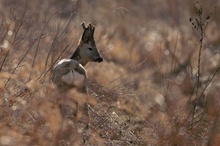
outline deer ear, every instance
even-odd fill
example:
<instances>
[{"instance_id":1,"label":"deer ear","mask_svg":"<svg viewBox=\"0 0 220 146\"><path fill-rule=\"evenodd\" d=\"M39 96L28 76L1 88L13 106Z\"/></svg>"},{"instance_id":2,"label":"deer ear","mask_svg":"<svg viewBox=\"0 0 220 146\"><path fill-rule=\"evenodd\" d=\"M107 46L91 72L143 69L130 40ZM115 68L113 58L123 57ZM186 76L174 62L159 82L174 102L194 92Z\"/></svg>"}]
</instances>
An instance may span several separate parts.
<instances>
[{"instance_id":1,"label":"deer ear","mask_svg":"<svg viewBox=\"0 0 220 146\"><path fill-rule=\"evenodd\" d=\"M81 37L82 42L87 43L89 40L90 36L90 32L88 28L86 28L83 33L82 38Z\"/></svg>"},{"instance_id":2,"label":"deer ear","mask_svg":"<svg viewBox=\"0 0 220 146\"><path fill-rule=\"evenodd\" d=\"M93 26L91 30L91 35L92 39L94 39L94 35L95 27Z\"/></svg>"},{"instance_id":3,"label":"deer ear","mask_svg":"<svg viewBox=\"0 0 220 146\"><path fill-rule=\"evenodd\" d=\"M81 25L84 31L86 29L85 24L85 22L82 22Z\"/></svg>"},{"instance_id":4,"label":"deer ear","mask_svg":"<svg viewBox=\"0 0 220 146\"><path fill-rule=\"evenodd\" d=\"M95 28L91 23L91 21L88 25L88 27L90 30L90 39L93 40L94 40L94 34Z\"/></svg>"},{"instance_id":5,"label":"deer ear","mask_svg":"<svg viewBox=\"0 0 220 146\"><path fill-rule=\"evenodd\" d=\"M87 42L92 41L94 40L94 33L95 27L93 26L92 25L90 22L86 28L84 21L81 25L82 25L82 27L84 30L81 41L85 43L89 43Z\"/></svg>"}]
</instances>

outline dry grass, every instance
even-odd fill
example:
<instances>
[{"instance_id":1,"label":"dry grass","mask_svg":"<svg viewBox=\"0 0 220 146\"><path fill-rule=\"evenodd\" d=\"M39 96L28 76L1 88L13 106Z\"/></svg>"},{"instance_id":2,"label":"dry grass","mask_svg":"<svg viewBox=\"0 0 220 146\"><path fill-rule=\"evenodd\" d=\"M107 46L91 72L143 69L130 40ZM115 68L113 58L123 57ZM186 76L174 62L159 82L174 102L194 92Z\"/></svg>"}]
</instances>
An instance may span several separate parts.
<instances>
[{"instance_id":1,"label":"dry grass","mask_svg":"<svg viewBox=\"0 0 220 146\"><path fill-rule=\"evenodd\" d=\"M201 33L189 22L189 18L196 20L198 16L190 0L184 2L167 0L146 1L142 0L138 1L126 0L118 1L105 1L97 0L93 1L43 0L22 0L18 1L8 0L0 0L0 7L0 106L0 145L49 145L70 146L87 145L96 146L153 145L216 145L220 143L219 107L220 87L219 80L220 56L219 52L220 44L220 37L219 4L217 0L210 2L201 0L200 3L203 8L201 17L211 16L208 22L208 26L204 28L201 42ZM89 63L86 67L89 79L89 95L80 94L74 88L66 93L59 93L51 82L50 75L51 69L56 61L61 58L70 57L76 46L82 31L80 25L82 21L94 23L96 27L95 38L99 49L105 61L101 64ZM88 109L84 110L86 103ZM198 66L200 74L198 78Z\"/></svg>"}]
</instances>

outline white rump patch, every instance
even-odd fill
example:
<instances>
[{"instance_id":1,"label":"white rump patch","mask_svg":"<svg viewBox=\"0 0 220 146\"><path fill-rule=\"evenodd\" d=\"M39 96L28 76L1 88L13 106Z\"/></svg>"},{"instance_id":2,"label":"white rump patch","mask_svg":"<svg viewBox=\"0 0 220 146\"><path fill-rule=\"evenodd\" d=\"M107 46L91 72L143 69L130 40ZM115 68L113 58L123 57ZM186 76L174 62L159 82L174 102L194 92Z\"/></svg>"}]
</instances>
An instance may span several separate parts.
<instances>
[{"instance_id":1,"label":"white rump patch","mask_svg":"<svg viewBox=\"0 0 220 146\"><path fill-rule=\"evenodd\" d=\"M74 76L71 70L70 72L69 72L61 77L62 81L67 84L72 84L74 79Z\"/></svg>"},{"instance_id":2,"label":"white rump patch","mask_svg":"<svg viewBox=\"0 0 220 146\"><path fill-rule=\"evenodd\" d=\"M72 60L68 59L63 59L59 61L56 66L58 66L66 62L70 62Z\"/></svg>"},{"instance_id":3,"label":"white rump patch","mask_svg":"<svg viewBox=\"0 0 220 146\"><path fill-rule=\"evenodd\" d=\"M63 75L61 79L63 79L61 80L67 84L69 84L72 85L70 84L77 86L82 86L84 82L85 78L86 77L82 74L81 74L74 70L71 71L67 73L68 74Z\"/></svg>"},{"instance_id":4,"label":"white rump patch","mask_svg":"<svg viewBox=\"0 0 220 146\"><path fill-rule=\"evenodd\" d=\"M74 79L73 84L77 86L82 86L84 84L85 76L84 75L79 73L74 70Z\"/></svg>"}]
</instances>

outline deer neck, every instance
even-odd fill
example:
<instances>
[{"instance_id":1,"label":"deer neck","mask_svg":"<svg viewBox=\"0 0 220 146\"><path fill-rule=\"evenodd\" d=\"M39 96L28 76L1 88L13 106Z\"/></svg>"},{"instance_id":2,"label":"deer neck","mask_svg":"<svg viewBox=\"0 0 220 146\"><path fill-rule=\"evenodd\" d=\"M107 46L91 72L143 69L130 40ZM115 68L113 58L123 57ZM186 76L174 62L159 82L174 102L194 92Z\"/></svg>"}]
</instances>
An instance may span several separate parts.
<instances>
[{"instance_id":1,"label":"deer neck","mask_svg":"<svg viewBox=\"0 0 220 146\"><path fill-rule=\"evenodd\" d=\"M70 59L76 60L83 66L85 66L88 62L88 61L80 56L80 48L78 47L71 57Z\"/></svg>"}]
</instances>

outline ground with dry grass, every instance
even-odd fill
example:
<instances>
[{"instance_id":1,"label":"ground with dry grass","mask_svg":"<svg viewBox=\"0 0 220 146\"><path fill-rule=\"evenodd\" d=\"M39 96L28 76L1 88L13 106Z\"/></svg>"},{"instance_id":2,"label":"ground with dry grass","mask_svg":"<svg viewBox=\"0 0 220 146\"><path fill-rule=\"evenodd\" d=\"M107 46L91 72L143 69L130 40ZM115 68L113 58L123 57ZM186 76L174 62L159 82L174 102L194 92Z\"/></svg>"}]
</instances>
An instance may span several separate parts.
<instances>
[{"instance_id":1,"label":"ground with dry grass","mask_svg":"<svg viewBox=\"0 0 220 146\"><path fill-rule=\"evenodd\" d=\"M55 145L63 146L72 145L76 146L81 145L101 146L150 145L207 145L212 146L220 144L219 106L220 88L219 80L220 56L220 35L219 4L218 0L206 1L202 0L193 2L189 0L183 2L170 0L135 1L131 0L114 1L98 0L91 1L63 0L25 0L14 1L10 0L0 0L0 7L0 109L0 145L40 145L44 146ZM51 69L57 60L70 57L75 49L82 31L80 24L82 21L91 22L96 26L95 37L98 48L104 59L104 63L90 63L86 65L89 80L88 87L89 91L88 95L82 94L73 89L61 94L51 82ZM77 104L81 107L77 110Z\"/></svg>"}]
</instances>

